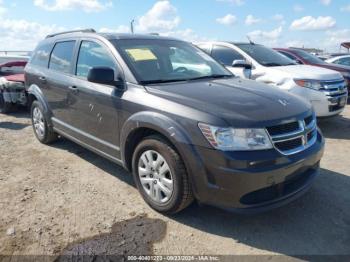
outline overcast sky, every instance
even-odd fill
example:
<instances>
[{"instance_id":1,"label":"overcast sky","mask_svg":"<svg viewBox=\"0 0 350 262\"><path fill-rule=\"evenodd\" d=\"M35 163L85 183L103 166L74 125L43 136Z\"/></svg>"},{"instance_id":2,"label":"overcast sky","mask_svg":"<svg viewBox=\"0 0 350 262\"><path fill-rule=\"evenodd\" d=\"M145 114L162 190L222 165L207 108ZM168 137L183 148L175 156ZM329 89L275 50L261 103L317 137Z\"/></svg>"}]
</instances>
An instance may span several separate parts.
<instances>
[{"instance_id":1,"label":"overcast sky","mask_svg":"<svg viewBox=\"0 0 350 262\"><path fill-rule=\"evenodd\" d=\"M160 0L20 0L0 0L0 50L32 50L40 39L53 32L81 28L93 28L100 31L109 32L129 32L129 22L135 18L135 32L140 33L156 32L181 38L189 41L214 40L246 41L247 34L257 42L275 47L294 46L300 46L321 48L331 51L338 51L340 42L350 41L350 0L311 0L305 1L283 0L176 0L170 1Z\"/></svg>"}]
</instances>

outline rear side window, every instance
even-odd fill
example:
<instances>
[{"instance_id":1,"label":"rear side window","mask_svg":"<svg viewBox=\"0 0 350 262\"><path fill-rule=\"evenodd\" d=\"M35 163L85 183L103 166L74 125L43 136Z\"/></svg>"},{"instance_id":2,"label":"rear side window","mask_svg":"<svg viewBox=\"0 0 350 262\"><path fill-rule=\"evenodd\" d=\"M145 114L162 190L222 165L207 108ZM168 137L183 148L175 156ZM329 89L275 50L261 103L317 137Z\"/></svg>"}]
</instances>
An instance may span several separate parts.
<instances>
[{"instance_id":1,"label":"rear side window","mask_svg":"<svg viewBox=\"0 0 350 262\"><path fill-rule=\"evenodd\" d=\"M116 66L114 60L105 47L95 42L87 41L83 41L80 48L77 65L76 71L76 75L81 77L86 78L90 69L94 67L109 67L115 70Z\"/></svg>"},{"instance_id":2,"label":"rear side window","mask_svg":"<svg viewBox=\"0 0 350 262\"><path fill-rule=\"evenodd\" d=\"M65 73L70 73L71 65L73 57L74 49L75 45L75 41L68 41L66 42L62 42L56 43L56 44L52 52L50 59L49 68L53 70Z\"/></svg>"},{"instance_id":3,"label":"rear side window","mask_svg":"<svg viewBox=\"0 0 350 262\"><path fill-rule=\"evenodd\" d=\"M52 47L51 45L45 44L47 45L42 45L37 48L31 60L31 64L38 66L47 68L50 54Z\"/></svg>"},{"instance_id":4,"label":"rear side window","mask_svg":"<svg viewBox=\"0 0 350 262\"><path fill-rule=\"evenodd\" d=\"M348 58L342 58L338 60L338 63L344 65L350 66L350 57L346 57Z\"/></svg>"},{"instance_id":5,"label":"rear side window","mask_svg":"<svg viewBox=\"0 0 350 262\"><path fill-rule=\"evenodd\" d=\"M212 56L218 61L222 63L223 65L228 66L232 66L233 61L236 60L245 60L243 56L241 54L234 50L228 47L215 45L213 48L212 52Z\"/></svg>"}]
</instances>

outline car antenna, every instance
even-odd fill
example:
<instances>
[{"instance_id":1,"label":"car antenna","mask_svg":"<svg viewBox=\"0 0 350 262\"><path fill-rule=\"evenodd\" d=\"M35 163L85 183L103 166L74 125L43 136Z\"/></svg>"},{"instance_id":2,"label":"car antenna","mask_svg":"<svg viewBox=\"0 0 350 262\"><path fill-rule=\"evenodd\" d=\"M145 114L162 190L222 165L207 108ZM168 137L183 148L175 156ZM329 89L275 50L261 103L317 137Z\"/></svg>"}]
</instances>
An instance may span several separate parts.
<instances>
[{"instance_id":1,"label":"car antenna","mask_svg":"<svg viewBox=\"0 0 350 262\"><path fill-rule=\"evenodd\" d=\"M246 36L250 44L255 45L255 44L248 35Z\"/></svg>"}]
</instances>

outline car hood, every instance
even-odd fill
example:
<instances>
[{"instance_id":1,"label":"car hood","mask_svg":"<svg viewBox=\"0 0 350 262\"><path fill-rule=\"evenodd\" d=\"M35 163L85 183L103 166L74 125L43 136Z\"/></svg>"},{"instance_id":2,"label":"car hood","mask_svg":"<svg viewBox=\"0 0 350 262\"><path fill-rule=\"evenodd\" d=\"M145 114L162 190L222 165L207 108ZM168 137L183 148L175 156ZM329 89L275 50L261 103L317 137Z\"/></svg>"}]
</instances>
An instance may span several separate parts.
<instances>
[{"instance_id":1,"label":"car hood","mask_svg":"<svg viewBox=\"0 0 350 262\"><path fill-rule=\"evenodd\" d=\"M284 75L294 79L296 78L299 79L303 79L324 80L332 80L341 79L342 77L343 76L339 73L335 71L329 69L318 67L306 65L293 65L289 66L270 67L271 70L273 70L277 73L283 73Z\"/></svg>"},{"instance_id":2,"label":"car hood","mask_svg":"<svg viewBox=\"0 0 350 262\"><path fill-rule=\"evenodd\" d=\"M298 117L311 111L311 105L306 101L282 90L254 81L235 78L225 79L207 81L195 81L146 86L146 90L150 93L185 106L187 106L218 117L225 121L232 126L241 127L260 127L283 120Z\"/></svg>"}]
</instances>

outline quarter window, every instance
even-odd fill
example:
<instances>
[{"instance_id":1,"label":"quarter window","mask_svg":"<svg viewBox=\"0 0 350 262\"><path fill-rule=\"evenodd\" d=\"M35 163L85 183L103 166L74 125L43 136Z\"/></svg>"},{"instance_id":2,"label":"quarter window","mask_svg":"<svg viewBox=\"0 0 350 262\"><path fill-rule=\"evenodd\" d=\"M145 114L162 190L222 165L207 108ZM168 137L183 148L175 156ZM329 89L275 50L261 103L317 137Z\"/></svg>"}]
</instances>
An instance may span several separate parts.
<instances>
[{"instance_id":1,"label":"quarter window","mask_svg":"<svg viewBox=\"0 0 350 262\"><path fill-rule=\"evenodd\" d=\"M31 61L31 64L47 68L51 49L52 49L52 46L50 45L40 45L36 50Z\"/></svg>"},{"instance_id":2,"label":"quarter window","mask_svg":"<svg viewBox=\"0 0 350 262\"><path fill-rule=\"evenodd\" d=\"M245 60L243 56L241 54L234 50L230 48L222 46L214 46L213 50L212 51L212 55L215 59L223 64L223 65L228 66L232 66L234 60Z\"/></svg>"},{"instance_id":3,"label":"quarter window","mask_svg":"<svg viewBox=\"0 0 350 262\"><path fill-rule=\"evenodd\" d=\"M75 41L69 41L65 42L60 42L56 44L52 52L50 59L49 68L53 70L65 73L70 73L71 69L71 65L74 51L75 43Z\"/></svg>"},{"instance_id":4,"label":"quarter window","mask_svg":"<svg viewBox=\"0 0 350 262\"><path fill-rule=\"evenodd\" d=\"M106 49L101 45L95 42L87 41L83 41L80 48L77 65L76 75L80 77L87 78L88 73L91 68L98 67L107 67L115 69L116 67L114 60Z\"/></svg>"}]
</instances>

